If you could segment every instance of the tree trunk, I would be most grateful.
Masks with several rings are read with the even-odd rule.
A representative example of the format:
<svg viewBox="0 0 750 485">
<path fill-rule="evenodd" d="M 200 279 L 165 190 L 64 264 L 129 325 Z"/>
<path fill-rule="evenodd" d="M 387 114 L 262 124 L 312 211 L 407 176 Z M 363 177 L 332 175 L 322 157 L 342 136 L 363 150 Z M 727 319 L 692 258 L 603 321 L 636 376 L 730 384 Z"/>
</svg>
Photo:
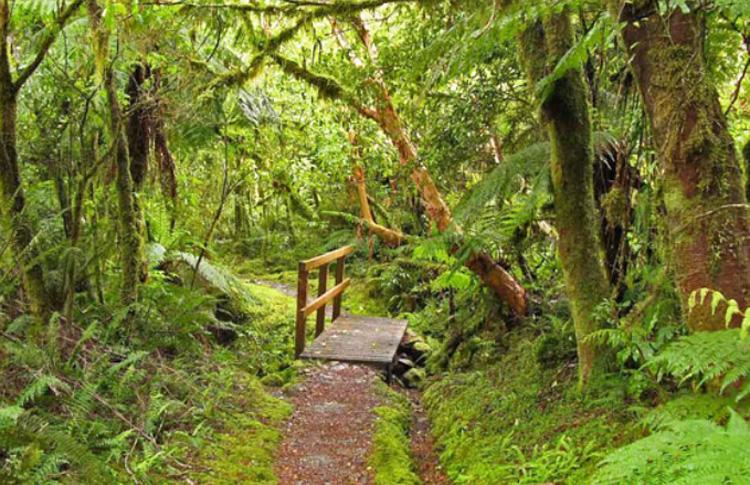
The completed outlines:
<svg viewBox="0 0 750 485">
<path fill-rule="evenodd" d="M 663 188 L 670 242 L 670 262 L 683 303 L 688 325 L 691 330 L 717 330 L 725 327 L 722 308 L 713 315 L 708 301 L 688 312 L 687 301 L 692 292 L 703 287 L 708 287 L 736 300 L 742 309 L 750 304 L 750 221 L 745 190 L 742 184 L 741 168 L 719 99 L 704 59 L 699 13 L 694 2 L 688 2 L 692 12 L 686 13 L 676 7 L 666 14 L 661 14 L 656 0 L 644 0 L 622 3 L 618 0 L 610 0 L 611 9 L 624 25 L 622 35 L 653 131 L 653 136 L 663 172 Z"/>
<path fill-rule="evenodd" d="M 0 192 L 4 221 L 10 233 L 11 247 L 19 264 L 22 278 L 22 285 L 32 313 L 45 320 L 49 317 L 53 306 L 44 284 L 44 271 L 38 259 L 38 252 L 33 243 L 34 236 L 32 226 L 25 212 L 26 201 L 22 184 L 17 149 L 17 105 L 18 93 L 23 81 L 14 82 L 11 70 L 10 47 L 7 42 L 11 36 L 11 11 L 7 0 L 1 0 L 0 5 Z"/>
<path fill-rule="evenodd" d="M 399 246 L 404 241 L 404 236 L 398 231 L 386 227 L 375 222 L 370 209 L 366 188 L 365 176 L 363 168 L 359 165 L 355 165 L 353 171 L 353 180 L 356 185 L 360 207 L 360 217 L 367 227 L 370 233 L 374 234 L 386 244 L 393 247 Z"/>
<path fill-rule="evenodd" d="M 109 34 L 102 22 L 102 10 L 95 0 L 87 0 L 98 67 L 100 71 L 110 113 L 110 136 L 116 145 L 113 155 L 116 172 L 116 184 L 119 214 L 119 235 L 121 246 L 121 260 L 123 275 L 121 291 L 121 298 L 125 304 L 136 302 L 138 295 L 138 284 L 143 278 L 146 266 L 143 250 L 140 219 L 134 193 L 134 184 L 131 174 L 127 143 L 124 134 L 123 118 L 117 95 L 114 73 L 108 58 L 108 42 Z"/>
<path fill-rule="evenodd" d="M 367 226 L 371 234 L 374 234 L 389 246 L 396 247 L 402 244 L 404 238 L 403 234 L 398 231 L 389 228 L 377 223 L 374 218 L 371 211 L 366 185 L 364 169 L 360 164 L 361 158 L 361 148 L 358 142 L 358 138 L 355 132 L 350 130 L 349 135 L 349 140 L 352 146 L 353 169 L 352 180 L 356 187 L 360 209 L 360 218 Z"/>
<path fill-rule="evenodd" d="M 150 74 L 147 66 L 139 63 L 134 66 L 127 85 L 126 92 L 129 104 L 127 111 L 126 130 L 128 146 L 128 154 L 130 161 L 130 172 L 135 190 L 139 191 L 144 184 L 148 170 L 148 163 L 151 135 L 150 120 L 152 115 L 144 87 L 147 78 Z"/>
<path fill-rule="evenodd" d="M 594 155 L 590 111 L 587 88 L 581 69 L 571 69 L 554 84 L 547 98 L 542 101 L 542 117 L 548 131 L 552 151 L 551 168 L 558 239 L 558 253 L 563 271 L 566 289 L 571 304 L 577 344 L 580 382 L 583 387 L 593 378 L 607 370 L 609 366 L 606 350 L 587 340 L 588 336 L 600 327 L 595 310 L 610 294 L 599 233 L 600 222 L 594 199 L 593 180 Z M 550 66 L 554 66 L 571 47 L 574 41 L 569 11 L 566 9 L 530 26 L 520 37 L 521 49 L 532 86 L 541 80 Z"/>
<path fill-rule="evenodd" d="M 16 145 L 17 94 L 9 79 L 1 80 L 0 93 L 0 183 L 2 191 L 2 212 L 10 232 L 11 246 L 18 261 L 21 270 L 23 287 L 32 313 L 45 320 L 49 317 L 53 307 L 44 285 L 44 271 L 38 259 L 38 252 L 33 243 L 33 229 L 25 211 L 25 195 L 21 182 Z M 0 54 L 0 71 L 5 67 L 9 72 L 7 55 Z"/>
<path fill-rule="evenodd" d="M 746 196 L 749 201 L 750 199 L 750 139 L 748 139 L 743 148 L 743 154 L 745 166 L 745 171 L 746 177 L 745 186 Z"/>
</svg>

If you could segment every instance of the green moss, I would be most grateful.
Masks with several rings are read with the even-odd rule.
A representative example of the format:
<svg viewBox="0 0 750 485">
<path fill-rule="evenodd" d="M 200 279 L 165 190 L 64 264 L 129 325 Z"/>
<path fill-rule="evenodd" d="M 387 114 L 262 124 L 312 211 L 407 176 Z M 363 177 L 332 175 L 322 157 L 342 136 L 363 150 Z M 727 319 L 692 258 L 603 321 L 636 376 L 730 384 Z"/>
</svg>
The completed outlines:
<svg viewBox="0 0 750 485">
<path fill-rule="evenodd" d="M 629 203 L 624 190 L 620 186 L 615 186 L 601 198 L 601 205 L 606 214 L 608 221 L 613 225 L 626 225 L 628 221 Z"/>
<path fill-rule="evenodd" d="M 387 302 L 381 296 L 375 285 L 370 279 L 352 279 L 352 283 L 344 295 L 342 304 L 345 309 L 351 313 L 356 314 L 374 316 L 388 316 L 389 314 Z"/>
<path fill-rule="evenodd" d="M 200 471 L 194 474 L 193 478 L 201 483 L 220 484 L 248 483 L 259 484 L 273 484 L 277 483 L 273 468 L 275 450 L 281 440 L 281 434 L 277 428 L 291 413 L 291 405 L 267 394 L 255 379 L 247 380 L 244 392 L 237 396 L 236 413 L 226 414 L 222 416 L 226 429 L 211 438 L 209 443 L 201 447 L 195 468 Z"/>
<path fill-rule="evenodd" d="M 546 370 L 540 366 L 534 351 L 539 345 L 536 338 L 527 333 L 512 335 L 508 351 L 499 363 L 480 370 L 451 374 L 429 386 L 424 400 L 433 426 L 441 461 L 449 477 L 457 484 L 538 483 L 583 483 L 595 468 L 602 454 L 635 438 L 640 430 L 635 416 L 629 413 L 624 384 L 619 380 L 610 382 L 608 391 L 584 398 L 578 393 L 575 371 L 567 362 Z"/>
<path fill-rule="evenodd" d="M 411 421 L 410 405 L 407 399 L 381 383 L 378 387 L 379 392 L 383 397 L 384 404 L 373 410 L 377 416 L 369 465 L 374 473 L 376 485 L 418 485 L 422 482 L 414 471 L 410 450 L 409 432 Z"/>
<path fill-rule="evenodd" d="M 552 83 L 546 95 L 540 96 L 542 119 L 549 135 L 551 154 L 550 169 L 554 195 L 555 223 L 559 235 L 558 254 L 563 271 L 566 289 L 570 302 L 576 335 L 580 382 L 582 386 L 607 371 L 612 361 L 607 354 L 608 350 L 585 339 L 588 335 L 600 328 L 602 321 L 597 316 L 597 309 L 609 295 L 609 284 L 604 263 L 604 256 L 599 236 L 600 218 L 595 206 L 593 184 L 593 137 L 588 88 L 580 69 L 570 69 Z M 574 45 L 574 30 L 571 22 L 569 8 L 544 17 L 541 26 L 537 23 L 527 28 L 520 40 L 522 55 L 531 83 L 540 84 L 546 72 L 544 66 L 556 66 Z"/>
<path fill-rule="evenodd" d="M 635 61 L 658 67 L 646 87 L 648 94 L 646 99 L 664 172 L 663 190 L 671 242 L 670 259 L 683 300 L 688 326 L 692 329 L 710 329 L 723 328 L 724 322 L 702 307 L 688 313 L 686 304 L 690 292 L 702 286 L 721 289 L 740 301 L 744 296 L 735 288 L 744 288 L 746 284 L 734 269 L 746 265 L 744 246 L 747 213 L 740 210 L 716 210 L 717 207 L 746 203 L 742 173 L 713 82 L 702 57 L 694 55 L 701 47 L 697 36 L 688 42 L 673 43 L 668 36 L 653 34 L 644 58 Z M 657 31 L 661 28 L 651 24 L 650 29 Z"/>
</svg>

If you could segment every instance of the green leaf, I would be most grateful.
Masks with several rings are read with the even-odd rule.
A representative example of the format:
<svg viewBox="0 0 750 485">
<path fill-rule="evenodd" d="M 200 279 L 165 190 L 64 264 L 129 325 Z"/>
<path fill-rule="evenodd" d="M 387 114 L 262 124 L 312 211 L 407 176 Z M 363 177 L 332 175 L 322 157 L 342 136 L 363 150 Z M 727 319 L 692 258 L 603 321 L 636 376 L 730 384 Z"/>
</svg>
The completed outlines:
<svg viewBox="0 0 750 485">
<path fill-rule="evenodd" d="M 18 419 L 24 411 L 23 407 L 16 405 L 5 407 L 0 407 L 0 429 L 9 425 L 15 424 Z"/>
<path fill-rule="evenodd" d="M 687 4 L 685 0 L 676 0 L 676 4 L 684 14 L 686 14 L 690 13 L 690 8 Z"/>
<path fill-rule="evenodd" d="M 748 335 L 748 331 L 750 331 L 750 308 L 748 308 L 745 312 L 744 317 L 741 324 L 741 330 L 740 335 L 741 339 L 745 339 Z"/>
<path fill-rule="evenodd" d="M 733 409 L 729 408 L 730 417 L 727 426 L 727 431 L 731 433 L 750 433 L 750 426 L 746 420 Z"/>
<path fill-rule="evenodd" d="M 700 305 L 703 305 L 704 303 L 705 298 L 709 292 L 710 290 L 707 288 L 702 288 L 699 290 L 700 298 Z"/>
<path fill-rule="evenodd" d="M 555 82 L 563 77 L 571 70 L 580 68 L 585 63 L 589 56 L 589 52 L 592 47 L 598 43 L 606 44 L 611 39 L 615 32 L 612 25 L 611 18 L 606 14 L 601 16 L 596 23 L 585 36 L 561 57 L 553 71 L 538 82 L 535 89 L 538 98 L 542 103 L 548 98 L 552 91 L 553 86 Z"/>
</svg>

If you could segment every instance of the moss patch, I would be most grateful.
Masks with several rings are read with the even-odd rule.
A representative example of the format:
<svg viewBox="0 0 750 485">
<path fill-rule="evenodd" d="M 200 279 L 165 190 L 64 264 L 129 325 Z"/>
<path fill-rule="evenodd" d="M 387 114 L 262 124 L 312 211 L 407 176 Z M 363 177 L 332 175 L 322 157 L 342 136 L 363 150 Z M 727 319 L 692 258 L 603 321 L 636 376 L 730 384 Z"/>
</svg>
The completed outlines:
<svg viewBox="0 0 750 485">
<path fill-rule="evenodd" d="M 376 485 L 419 485 L 421 481 L 415 472 L 410 453 L 410 445 L 409 432 L 411 421 L 411 414 L 410 405 L 407 399 L 379 382 L 378 391 L 383 397 L 383 405 L 375 408 L 374 411 L 377 416 L 371 454 L 369 464 L 374 472 Z"/>
<path fill-rule="evenodd" d="M 291 413 L 291 407 L 288 403 L 272 397 L 264 391 L 255 379 L 247 380 L 242 393 L 237 396 L 237 412 L 222 416 L 225 429 L 214 436 L 206 446 L 202 447 L 196 461 L 200 471 L 193 476 L 199 483 L 224 484 L 242 483 L 265 484 L 273 484 L 278 483 L 273 471 L 274 453 L 282 437 L 277 428 Z"/>
<path fill-rule="evenodd" d="M 609 383 L 609 390 L 584 399 L 577 390 L 575 366 L 568 362 L 544 370 L 535 358 L 536 338 L 527 332 L 514 335 L 511 339 L 508 351 L 499 363 L 479 370 L 452 374 L 428 386 L 424 400 L 433 425 L 433 432 L 441 451 L 440 458 L 449 477 L 457 484 L 542 483 L 584 483 L 604 453 L 635 438 L 640 431 L 636 417 L 627 411 L 627 397 L 620 382 Z"/>
</svg>

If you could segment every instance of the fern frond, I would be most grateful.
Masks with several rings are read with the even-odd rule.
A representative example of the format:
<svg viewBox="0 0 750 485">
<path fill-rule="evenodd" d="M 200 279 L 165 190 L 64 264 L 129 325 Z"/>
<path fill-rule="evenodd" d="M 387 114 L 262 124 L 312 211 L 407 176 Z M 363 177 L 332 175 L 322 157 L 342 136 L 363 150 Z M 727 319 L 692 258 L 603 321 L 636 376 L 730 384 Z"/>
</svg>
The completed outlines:
<svg viewBox="0 0 750 485">
<path fill-rule="evenodd" d="M 521 189 L 525 180 L 529 178 L 536 178 L 547 166 L 550 154 L 549 142 L 539 142 L 504 158 L 501 164 L 488 173 L 481 181 L 472 187 L 464 197 L 455 210 L 456 221 L 463 224 L 479 211 L 495 201 L 503 201 Z"/>
<path fill-rule="evenodd" d="M 22 407 L 29 403 L 34 401 L 45 394 L 48 390 L 52 390 L 56 394 L 63 390 L 69 390 L 69 386 L 58 378 L 52 375 L 42 375 L 36 379 L 22 391 L 17 400 L 17 405 Z"/>
<path fill-rule="evenodd" d="M 700 385 L 720 378 L 722 392 L 741 381 L 750 374 L 750 340 L 740 338 L 740 329 L 729 329 L 715 332 L 700 332 L 683 337 L 668 346 L 647 365 L 654 368 L 658 369 L 660 373 L 668 373 L 684 381 L 696 380 Z"/>
<path fill-rule="evenodd" d="M 726 429 L 708 420 L 693 420 L 677 421 L 666 425 L 662 430 L 648 437 L 616 450 L 605 458 L 591 481 L 596 484 L 654 484 L 685 484 L 704 483 L 708 484 L 735 483 L 745 483 L 750 475 L 750 455 L 745 451 L 750 433 L 745 420 L 734 412 Z"/>
</svg>

